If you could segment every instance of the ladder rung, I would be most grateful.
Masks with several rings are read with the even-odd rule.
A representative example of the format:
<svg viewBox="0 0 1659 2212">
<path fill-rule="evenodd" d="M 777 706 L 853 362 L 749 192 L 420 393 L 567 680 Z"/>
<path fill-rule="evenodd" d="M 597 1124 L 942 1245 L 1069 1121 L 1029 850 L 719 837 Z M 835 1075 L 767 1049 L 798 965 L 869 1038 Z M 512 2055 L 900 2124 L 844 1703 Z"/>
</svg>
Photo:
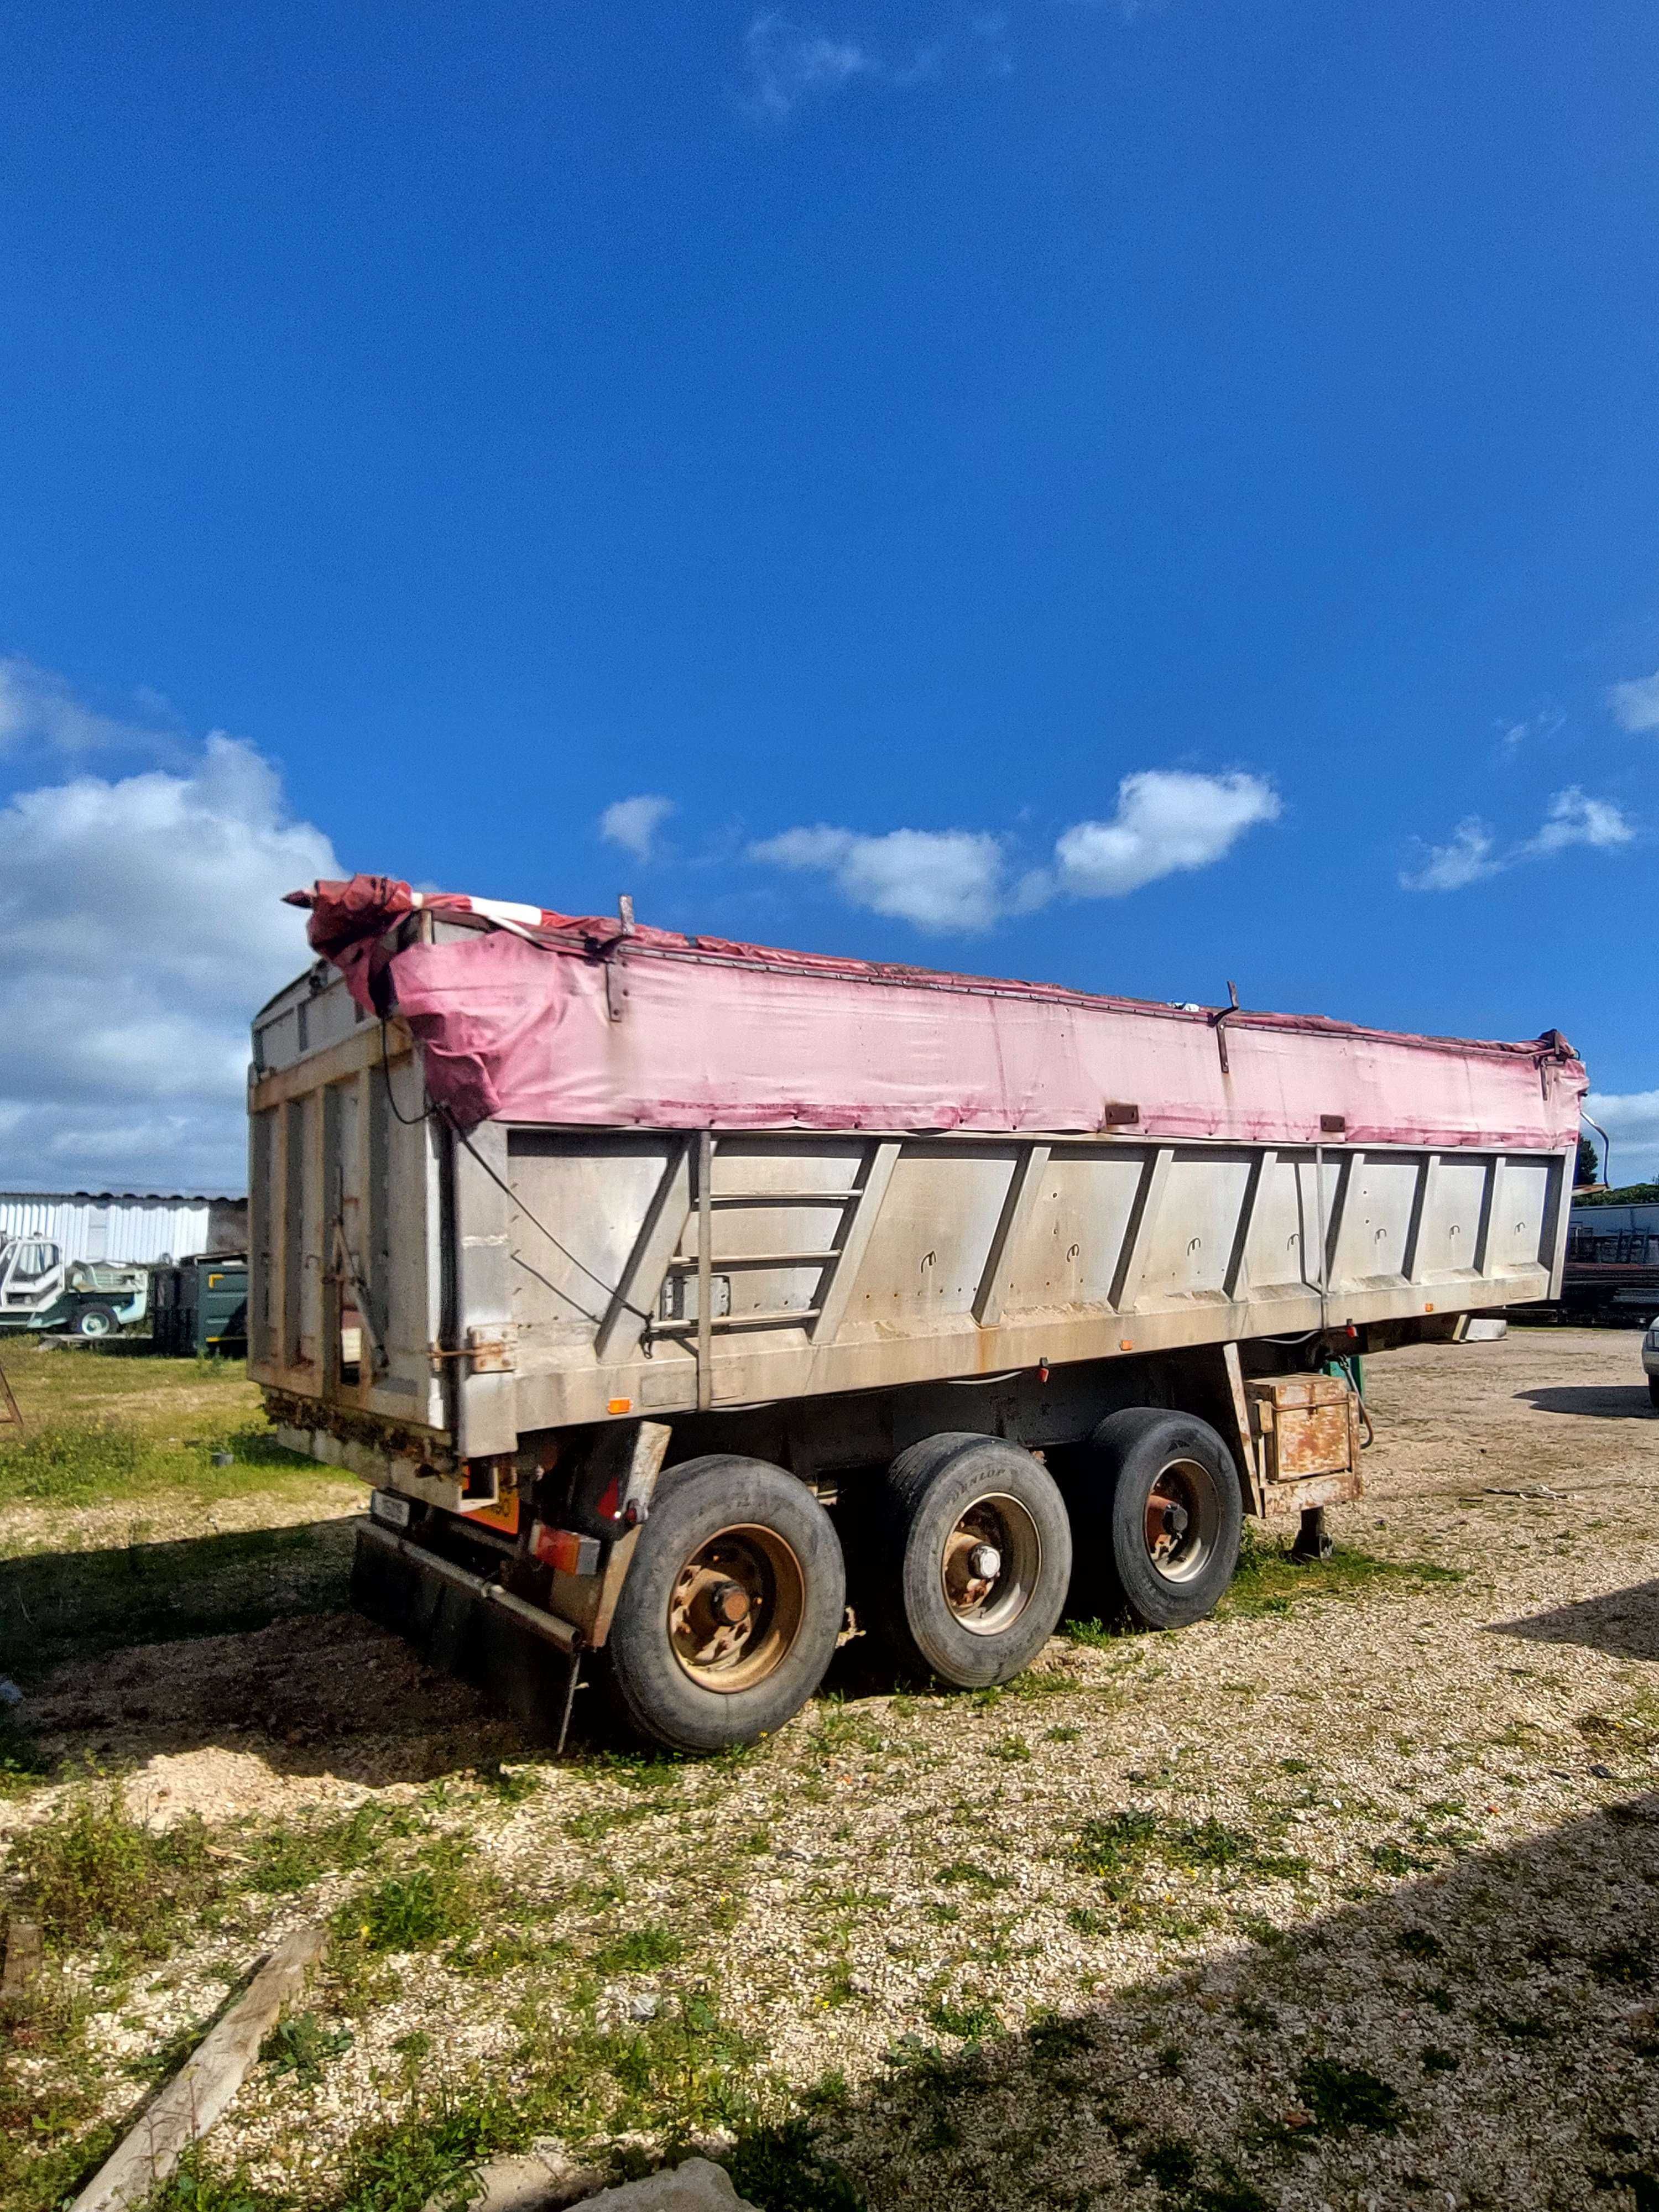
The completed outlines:
<svg viewBox="0 0 1659 2212">
<path fill-rule="evenodd" d="M 708 1324 L 711 1333 L 803 1324 L 817 1317 L 822 1310 L 818 1305 L 804 1308 L 767 1310 L 712 1316 Z M 655 1336 L 696 1335 L 700 1327 L 696 1317 L 677 1321 L 652 1322 L 651 1334 Z"/>
<path fill-rule="evenodd" d="M 828 1203 L 844 1204 L 862 1195 L 862 1192 L 856 1189 L 844 1190 L 788 1190 L 710 1193 L 708 1203 L 712 1207 L 799 1203 Z"/>
<path fill-rule="evenodd" d="M 779 1252 L 734 1255 L 725 1258 L 716 1257 L 709 1261 L 711 1273 L 744 1268 L 776 1268 L 821 1267 L 838 1261 L 842 1255 L 840 1248 L 823 1252 Z M 696 1255 L 675 1257 L 669 1261 L 669 1269 L 684 1272 L 695 1271 L 699 1264 Z"/>
</svg>

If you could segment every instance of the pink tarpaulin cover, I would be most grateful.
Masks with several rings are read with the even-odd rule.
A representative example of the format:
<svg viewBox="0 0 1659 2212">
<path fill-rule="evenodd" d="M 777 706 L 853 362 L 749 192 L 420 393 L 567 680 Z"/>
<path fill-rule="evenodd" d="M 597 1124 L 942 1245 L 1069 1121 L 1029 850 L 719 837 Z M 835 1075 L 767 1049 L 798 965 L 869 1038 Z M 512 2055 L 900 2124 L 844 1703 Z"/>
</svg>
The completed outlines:
<svg viewBox="0 0 1659 2212">
<path fill-rule="evenodd" d="M 603 1127 L 1130 1133 L 1273 1144 L 1401 1144 L 1555 1151 L 1574 1142 L 1586 1074 L 1558 1031 L 1516 1044 L 1391 1034 L 1308 1016 L 1230 1012 L 1218 1038 L 1218 1014 L 1069 990 L 804 954 L 449 895 L 418 894 L 397 879 L 362 876 L 292 896 L 311 909 L 310 942 L 339 968 L 362 1005 L 401 1016 L 421 1046 L 429 1094 L 465 1127 L 486 1119 Z M 418 908 L 464 925 L 462 936 L 393 951 L 387 933 Z"/>
</svg>

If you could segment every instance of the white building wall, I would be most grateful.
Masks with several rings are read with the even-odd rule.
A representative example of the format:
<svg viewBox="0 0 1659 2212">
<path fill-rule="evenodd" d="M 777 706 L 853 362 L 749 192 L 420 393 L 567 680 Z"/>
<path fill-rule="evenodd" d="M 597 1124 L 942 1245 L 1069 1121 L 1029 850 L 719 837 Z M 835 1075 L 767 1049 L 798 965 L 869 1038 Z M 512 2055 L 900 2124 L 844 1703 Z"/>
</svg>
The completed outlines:
<svg viewBox="0 0 1659 2212">
<path fill-rule="evenodd" d="M 167 1256 L 177 1261 L 205 1251 L 209 1240 L 210 1206 L 207 1197 L 150 1197 L 118 1194 L 0 1194 L 0 1243 L 10 1237 L 42 1237 L 59 1245 L 66 1261 L 101 1260 L 144 1265 Z"/>
</svg>

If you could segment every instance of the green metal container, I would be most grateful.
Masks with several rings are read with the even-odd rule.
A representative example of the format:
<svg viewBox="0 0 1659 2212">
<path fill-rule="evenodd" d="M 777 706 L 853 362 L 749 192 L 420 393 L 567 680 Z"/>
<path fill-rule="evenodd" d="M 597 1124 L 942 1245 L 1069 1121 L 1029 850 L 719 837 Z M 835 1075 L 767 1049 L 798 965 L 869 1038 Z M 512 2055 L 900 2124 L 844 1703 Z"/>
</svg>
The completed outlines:
<svg viewBox="0 0 1659 2212">
<path fill-rule="evenodd" d="M 246 1352 L 248 1269 L 244 1255 L 201 1256 L 153 1271 L 151 1299 L 152 1342 L 157 1351 L 180 1357 L 216 1355 L 242 1358 Z"/>
</svg>

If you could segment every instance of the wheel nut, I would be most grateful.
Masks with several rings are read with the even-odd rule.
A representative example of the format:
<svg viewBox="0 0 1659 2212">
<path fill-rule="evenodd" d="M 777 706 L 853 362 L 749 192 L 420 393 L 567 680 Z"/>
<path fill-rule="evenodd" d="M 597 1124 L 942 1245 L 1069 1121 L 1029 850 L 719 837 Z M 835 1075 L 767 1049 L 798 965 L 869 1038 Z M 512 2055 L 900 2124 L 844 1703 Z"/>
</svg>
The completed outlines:
<svg viewBox="0 0 1659 2212">
<path fill-rule="evenodd" d="M 994 1545 L 981 1543 L 975 1546 L 969 1554 L 968 1563 L 970 1574 L 975 1579 L 988 1582 L 994 1581 L 1001 1572 L 1002 1562 L 1000 1552 Z"/>
<path fill-rule="evenodd" d="M 727 1580 L 716 1584 L 709 1595 L 710 1610 L 717 1620 L 728 1626 L 737 1626 L 748 1617 L 750 1607 L 749 1595 L 738 1583 Z"/>
</svg>

